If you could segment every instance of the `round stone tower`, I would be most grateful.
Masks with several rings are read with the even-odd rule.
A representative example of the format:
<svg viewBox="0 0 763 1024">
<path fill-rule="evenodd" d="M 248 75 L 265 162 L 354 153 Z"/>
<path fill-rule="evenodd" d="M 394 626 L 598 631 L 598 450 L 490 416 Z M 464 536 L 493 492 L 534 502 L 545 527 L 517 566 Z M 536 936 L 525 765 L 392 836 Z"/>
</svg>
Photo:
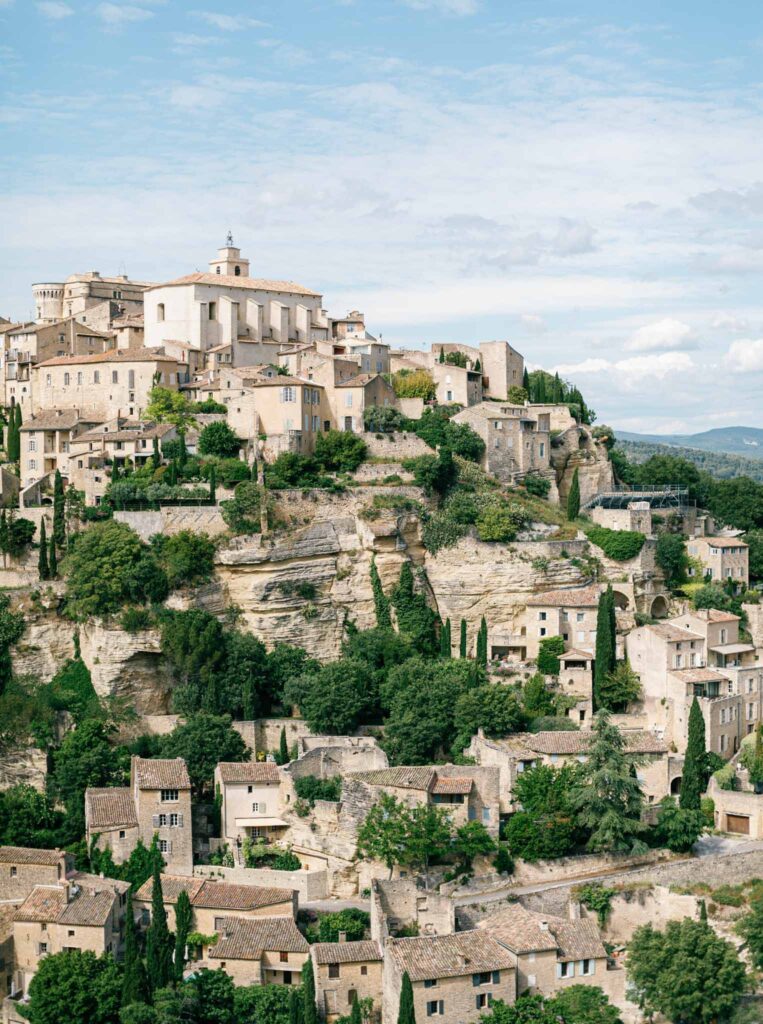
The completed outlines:
<svg viewBox="0 0 763 1024">
<path fill-rule="evenodd" d="M 38 283 L 32 285 L 35 308 L 35 319 L 39 322 L 45 323 L 63 319 L 63 301 L 64 283 Z"/>
</svg>

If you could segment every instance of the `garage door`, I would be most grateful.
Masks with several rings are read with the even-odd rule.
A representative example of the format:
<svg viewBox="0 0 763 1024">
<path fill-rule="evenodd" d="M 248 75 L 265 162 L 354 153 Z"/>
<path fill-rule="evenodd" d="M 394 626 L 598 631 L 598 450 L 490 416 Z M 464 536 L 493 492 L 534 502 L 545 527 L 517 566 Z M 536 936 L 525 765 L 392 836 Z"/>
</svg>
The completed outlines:
<svg viewBox="0 0 763 1024">
<path fill-rule="evenodd" d="M 750 830 L 750 821 L 749 817 L 738 815 L 727 814 L 727 832 L 748 835 Z"/>
</svg>

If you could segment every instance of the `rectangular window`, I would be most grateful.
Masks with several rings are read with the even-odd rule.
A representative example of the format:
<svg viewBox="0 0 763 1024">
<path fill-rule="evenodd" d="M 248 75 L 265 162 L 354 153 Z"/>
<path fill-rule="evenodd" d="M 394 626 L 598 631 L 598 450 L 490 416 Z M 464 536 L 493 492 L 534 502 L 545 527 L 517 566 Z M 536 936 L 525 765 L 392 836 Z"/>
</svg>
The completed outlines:
<svg viewBox="0 0 763 1024">
<path fill-rule="evenodd" d="M 595 961 L 592 959 L 584 959 L 579 962 L 579 972 L 581 976 L 590 976 L 594 974 L 595 968 Z"/>
<path fill-rule="evenodd" d="M 30 437 L 28 445 L 29 451 L 33 452 L 36 451 L 36 440 L 34 437 Z"/>
<path fill-rule="evenodd" d="M 13 877 L 17 877 L 18 872 L 16 866 L 11 866 L 10 869 L 10 877 L 15 878 Z"/>
<path fill-rule="evenodd" d="M 444 1001 L 442 1000 L 427 1001 L 427 1016 L 438 1016 L 444 1014 Z"/>
<path fill-rule="evenodd" d="M 165 853 L 169 853 L 169 842 L 163 839 L 159 839 L 159 846 L 160 852 Z"/>
<path fill-rule="evenodd" d="M 289 958 L 288 952 L 280 951 L 279 954 L 279 962 L 283 963 L 288 962 Z"/>
<path fill-rule="evenodd" d="M 160 796 L 162 802 L 174 802 L 178 801 L 178 789 L 162 789 Z"/>
<path fill-rule="evenodd" d="M 80 386 L 83 384 L 83 374 L 81 371 L 77 373 L 77 385 Z"/>
<path fill-rule="evenodd" d="M 539 620 L 542 621 L 546 621 L 547 617 L 547 613 L 545 612 L 539 612 Z"/>
<path fill-rule="evenodd" d="M 177 813 L 173 813 L 169 815 L 169 823 L 170 827 L 178 827 L 179 823 L 179 817 Z"/>
<path fill-rule="evenodd" d="M 36 460 L 32 459 L 30 459 L 28 464 L 30 469 L 36 469 Z"/>
<path fill-rule="evenodd" d="M 438 983 L 436 979 L 428 979 L 424 981 L 424 987 L 429 988 L 436 987 Z"/>
<path fill-rule="evenodd" d="M 252 805 L 252 812 L 255 813 L 260 813 L 260 803 L 258 802 L 253 802 Z"/>
<path fill-rule="evenodd" d="M 93 380 L 94 384 L 99 384 L 100 382 L 100 373 L 97 369 L 95 372 L 94 370 Z"/>
<path fill-rule="evenodd" d="M 281 402 L 286 402 L 290 403 L 296 401 L 296 391 L 294 387 L 284 387 L 280 389 L 280 398 Z"/>
<path fill-rule="evenodd" d="M 490 984 L 492 979 L 492 975 L 490 971 L 485 972 L 481 972 L 473 974 L 472 979 L 474 988 L 475 987 L 486 984 Z"/>
<path fill-rule="evenodd" d="M 214 321 L 216 318 L 216 302 L 209 302 L 208 309 L 208 317 L 210 321 Z"/>
<path fill-rule="evenodd" d="M 557 978 L 571 978 L 575 976 L 575 966 L 574 962 L 563 962 L 557 964 Z"/>
<path fill-rule="evenodd" d="M 340 965 L 337 963 L 330 963 L 329 966 L 329 970 L 328 975 L 330 979 L 338 979 L 340 976 Z"/>
<path fill-rule="evenodd" d="M 112 370 L 112 384 L 117 384 L 118 382 L 118 371 L 114 370 L 113 372 Z"/>
<path fill-rule="evenodd" d="M 363 976 L 367 976 L 368 970 L 367 965 L 361 965 L 360 972 L 362 977 Z"/>
<path fill-rule="evenodd" d="M 64 386 L 68 386 L 70 383 L 70 375 L 67 371 L 64 374 Z"/>
<path fill-rule="evenodd" d="M 477 1009 L 483 1009 L 489 1006 L 492 1002 L 492 997 L 490 993 L 481 993 L 476 996 L 475 1000 L 475 1004 Z"/>
<path fill-rule="evenodd" d="M 157 817 L 159 817 L 159 827 L 166 827 L 168 822 L 168 818 L 166 814 L 161 814 Z"/>
</svg>

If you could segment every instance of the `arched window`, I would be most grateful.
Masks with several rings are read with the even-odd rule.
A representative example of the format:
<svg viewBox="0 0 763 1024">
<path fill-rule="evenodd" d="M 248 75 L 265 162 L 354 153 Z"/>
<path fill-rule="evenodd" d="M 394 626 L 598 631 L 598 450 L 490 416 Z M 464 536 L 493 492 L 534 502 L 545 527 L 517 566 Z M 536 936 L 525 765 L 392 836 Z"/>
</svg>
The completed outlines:
<svg viewBox="0 0 763 1024">
<path fill-rule="evenodd" d="M 164 303 L 159 303 L 157 306 L 157 322 L 162 322 L 165 318 L 165 307 Z"/>
<path fill-rule="evenodd" d="M 234 269 L 234 275 L 236 276 L 240 276 L 241 272 L 240 266 L 236 265 Z"/>
<path fill-rule="evenodd" d="M 221 269 L 219 265 L 216 268 L 216 272 L 219 276 L 221 273 Z"/>
</svg>

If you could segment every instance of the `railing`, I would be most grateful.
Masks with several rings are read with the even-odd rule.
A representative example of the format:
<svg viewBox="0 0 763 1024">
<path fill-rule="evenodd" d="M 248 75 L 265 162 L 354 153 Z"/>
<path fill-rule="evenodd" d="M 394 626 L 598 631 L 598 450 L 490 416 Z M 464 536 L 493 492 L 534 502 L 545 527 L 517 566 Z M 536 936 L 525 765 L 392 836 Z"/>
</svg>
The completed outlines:
<svg viewBox="0 0 763 1024">
<path fill-rule="evenodd" d="M 162 498 L 151 501 L 137 499 L 114 502 L 113 506 L 115 511 L 134 511 L 157 510 L 164 506 L 201 507 L 216 507 L 218 501 L 208 498 L 204 499 L 184 498 Z"/>
</svg>

